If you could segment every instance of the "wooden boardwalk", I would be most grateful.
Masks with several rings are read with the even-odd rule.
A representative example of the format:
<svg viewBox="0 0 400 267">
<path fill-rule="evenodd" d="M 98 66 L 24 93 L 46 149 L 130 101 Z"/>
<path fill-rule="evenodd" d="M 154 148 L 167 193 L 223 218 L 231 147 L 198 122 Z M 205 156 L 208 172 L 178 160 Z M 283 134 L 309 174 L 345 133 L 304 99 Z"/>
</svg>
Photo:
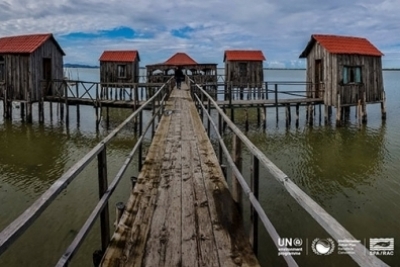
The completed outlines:
<svg viewBox="0 0 400 267">
<path fill-rule="evenodd" d="M 216 156 L 188 91 L 174 89 L 167 103 L 166 110 L 157 130 L 136 185 L 132 192 L 125 209 L 100 266 L 189 266 L 259 266 L 243 228 L 241 218 L 228 189 Z"/>
</svg>

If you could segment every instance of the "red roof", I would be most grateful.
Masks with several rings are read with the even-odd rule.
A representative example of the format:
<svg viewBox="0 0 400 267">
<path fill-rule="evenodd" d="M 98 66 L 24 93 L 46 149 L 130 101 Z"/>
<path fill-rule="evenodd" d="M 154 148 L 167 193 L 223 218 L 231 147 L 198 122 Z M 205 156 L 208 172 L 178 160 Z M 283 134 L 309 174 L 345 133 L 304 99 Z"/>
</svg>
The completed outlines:
<svg viewBox="0 0 400 267">
<path fill-rule="evenodd" d="M 195 61 L 189 56 L 185 53 L 180 52 L 175 54 L 162 64 L 163 65 L 176 65 L 174 66 L 182 65 L 180 66 L 187 65 L 197 65 L 197 62 Z"/>
<path fill-rule="evenodd" d="M 45 42 L 49 39 L 52 39 L 64 56 L 65 54 L 59 45 L 54 38 L 52 34 L 46 33 L 48 34 L 38 34 L 26 35 L 16 36 L 4 37 L 0 38 L 0 53 L 32 53 L 38 48 Z"/>
<path fill-rule="evenodd" d="M 228 60 L 229 61 L 262 61 L 266 60 L 261 50 L 226 50 L 224 54 L 224 62 Z"/>
<path fill-rule="evenodd" d="M 105 62 L 103 61 L 114 62 L 133 62 L 137 60 L 140 61 L 140 59 L 138 51 L 134 50 L 128 50 L 124 51 L 104 51 L 99 60 Z"/>
<path fill-rule="evenodd" d="M 381 56 L 384 54 L 377 49 L 374 45 L 364 38 L 347 36 L 325 35 L 317 34 L 311 35 L 311 39 L 306 48 L 300 56 L 301 57 L 307 57 L 316 41 L 330 53 L 335 54 L 353 54 L 373 56 Z"/>
</svg>

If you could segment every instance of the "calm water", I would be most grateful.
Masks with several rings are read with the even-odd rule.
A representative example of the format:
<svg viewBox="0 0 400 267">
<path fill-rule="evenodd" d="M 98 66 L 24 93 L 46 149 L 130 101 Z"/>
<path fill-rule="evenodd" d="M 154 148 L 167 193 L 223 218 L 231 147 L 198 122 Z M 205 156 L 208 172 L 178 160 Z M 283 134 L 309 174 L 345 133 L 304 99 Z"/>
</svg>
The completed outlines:
<svg viewBox="0 0 400 267">
<path fill-rule="evenodd" d="M 357 238 L 368 245 L 369 238 L 395 238 L 395 251 L 393 256 L 380 256 L 384 261 L 392 266 L 400 266 L 400 225 L 398 221 L 400 217 L 400 123 L 397 117 L 400 112 L 400 72 L 384 71 L 384 79 L 387 98 L 388 117 L 386 123 L 381 122 L 379 105 L 368 106 L 368 125 L 360 127 L 356 122 L 353 109 L 346 127 L 338 128 L 320 123 L 317 116 L 313 127 L 305 125 L 305 110 L 300 110 L 300 126 L 287 128 L 283 119 L 275 123 L 275 109 L 268 109 L 266 132 L 257 128 L 255 114 L 250 112 L 251 129 L 247 136 L 302 189 L 323 207 Z M 0 111 L 0 230 L 4 228 L 28 207 L 64 172 L 91 149 L 109 131 L 103 126 L 96 132 L 94 108 L 81 106 L 81 119 L 79 126 L 74 116 L 75 107 L 70 108 L 71 116 L 69 127 L 56 117 L 51 122 L 47 113 L 45 123 L 41 126 L 35 118 L 32 126 L 21 122 L 15 109 L 13 123 L 3 121 L 1 106 Z M 91 164 L 45 212 L 29 230 L 0 257 L 0 266 L 53 266 L 77 233 L 96 203 L 97 197 L 97 164 Z M 304 255 L 294 257 L 300 266 L 356 266 L 348 256 L 334 254 L 327 256 L 315 256 L 309 247 L 314 238 L 325 238 L 329 237 L 266 171 L 262 170 L 260 201 L 281 237 L 300 238 L 309 245 L 307 252 L 304 244 Z M 128 128 L 108 147 L 109 179 L 113 178 L 135 141 L 131 136 L 132 129 Z M 97 223 L 73 261 L 72 266 L 91 266 L 91 256 L 93 251 L 100 248 L 99 227 Z M 260 259 L 264 266 L 285 266 L 271 240 L 265 232 L 261 230 Z M 305 81 L 305 71 L 267 70 L 266 79 L 272 81 Z M 138 175 L 135 161 L 109 203 L 113 207 L 117 201 L 126 201 L 129 193 L 129 176 Z M 72 76 L 79 75 L 79 79 L 98 81 L 98 69 L 71 70 Z M 113 110 L 111 114 L 112 126 L 118 125 L 129 113 L 123 110 Z M 245 173 L 249 173 L 251 162 L 248 152 L 244 151 L 243 164 Z M 236 117 L 239 126 L 244 128 L 243 116 L 239 112 Z M 284 110 L 280 110 L 280 118 L 284 118 Z M 112 207 L 110 214 L 114 216 Z"/>
</svg>

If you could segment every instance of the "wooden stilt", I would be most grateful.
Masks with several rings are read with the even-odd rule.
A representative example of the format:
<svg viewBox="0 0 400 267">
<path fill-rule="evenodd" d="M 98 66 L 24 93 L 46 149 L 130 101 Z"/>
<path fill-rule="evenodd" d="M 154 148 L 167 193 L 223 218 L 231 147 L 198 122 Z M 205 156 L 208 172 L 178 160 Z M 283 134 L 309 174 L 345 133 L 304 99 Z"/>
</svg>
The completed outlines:
<svg viewBox="0 0 400 267">
<path fill-rule="evenodd" d="M 367 121 L 367 114 L 366 99 L 366 92 L 363 92 L 362 108 L 362 123 L 366 123 Z"/>
<path fill-rule="evenodd" d="M 341 126 L 342 121 L 341 120 L 341 112 L 342 110 L 340 100 L 341 100 L 340 98 L 340 94 L 338 94 L 337 97 L 336 114 L 336 126 Z"/>
<path fill-rule="evenodd" d="M 381 114 L 382 120 L 386 120 L 386 98 L 384 90 L 382 93 L 381 111 Z"/>
</svg>

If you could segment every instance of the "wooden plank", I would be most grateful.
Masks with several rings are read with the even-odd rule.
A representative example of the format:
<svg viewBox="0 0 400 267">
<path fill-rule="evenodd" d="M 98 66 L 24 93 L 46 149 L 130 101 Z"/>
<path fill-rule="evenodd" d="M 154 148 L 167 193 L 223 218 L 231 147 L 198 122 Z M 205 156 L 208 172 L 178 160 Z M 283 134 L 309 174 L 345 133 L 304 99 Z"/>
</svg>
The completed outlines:
<svg viewBox="0 0 400 267">
<path fill-rule="evenodd" d="M 158 152 L 165 150 L 165 145 L 163 138 L 168 128 L 170 117 L 164 116 L 157 132 L 154 137 L 153 145 L 149 150 L 148 155 L 144 163 L 142 170 L 139 175 L 136 185 L 129 199 L 124 212 L 112 238 L 109 246 L 102 260 L 101 266 L 140 266 L 142 259 L 142 253 L 144 249 L 144 243 L 150 223 L 149 221 L 154 209 L 155 196 L 157 195 L 161 166 L 159 161 L 155 160 L 160 153 Z M 128 235 L 129 231 L 132 234 Z"/>
<path fill-rule="evenodd" d="M 190 109 L 194 129 L 196 129 L 196 134 L 198 141 L 204 185 L 206 189 L 207 196 L 210 215 L 213 223 L 213 230 L 218 253 L 219 261 L 221 266 L 259 266 L 258 262 L 253 253 L 248 240 L 244 233 L 242 222 L 234 202 L 230 194 L 221 169 L 219 165 L 211 144 L 206 134 L 203 126 L 198 116 L 194 104 Z"/>
</svg>

